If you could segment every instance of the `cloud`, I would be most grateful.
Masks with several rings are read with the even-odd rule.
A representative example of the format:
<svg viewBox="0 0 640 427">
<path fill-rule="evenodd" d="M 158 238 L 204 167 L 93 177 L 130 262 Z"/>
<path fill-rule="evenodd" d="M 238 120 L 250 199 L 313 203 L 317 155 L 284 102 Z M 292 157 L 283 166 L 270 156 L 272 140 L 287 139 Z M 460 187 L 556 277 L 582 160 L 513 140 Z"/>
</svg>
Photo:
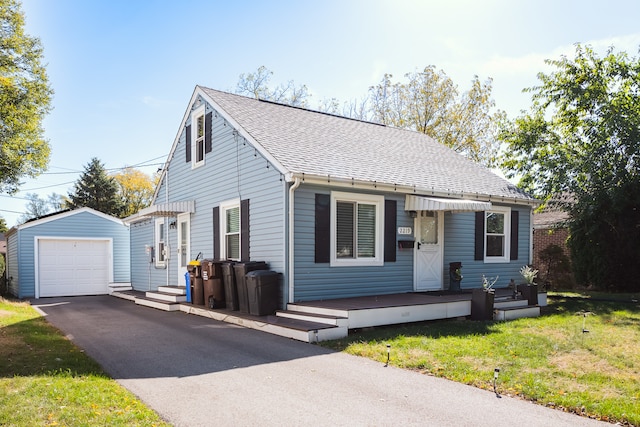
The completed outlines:
<svg viewBox="0 0 640 427">
<path fill-rule="evenodd" d="M 167 100 L 160 99 L 152 96 L 145 96 L 142 98 L 142 102 L 146 105 L 152 108 L 161 108 L 171 104 L 171 102 Z"/>
</svg>

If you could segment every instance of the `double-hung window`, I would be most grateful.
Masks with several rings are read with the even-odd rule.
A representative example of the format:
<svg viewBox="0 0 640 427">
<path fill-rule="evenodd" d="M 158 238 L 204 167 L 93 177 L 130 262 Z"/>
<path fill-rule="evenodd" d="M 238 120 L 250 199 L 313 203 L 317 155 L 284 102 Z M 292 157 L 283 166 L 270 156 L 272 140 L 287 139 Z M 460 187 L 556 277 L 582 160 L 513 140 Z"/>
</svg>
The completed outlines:
<svg viewBox="0 0 640 427">
<path fill-rule="evenodd" d="M 166 234 L 166 226 L 165 221 L 162 217 L 162 219 L 155 219 L 155 245 L 154 249 L 155 253 L 155 263 L 156 267 L 164 267 L 166 264 L 166 254 L 165 250 Z"/>
<path fill-rule="evenodd" d="M 205 156 L 205 107 L 203 105 L 193 112 L 192 119 L 192 139 L 194 142 L 192 145 L 192 167 L 197 167 L 204 164 Z"/>
<path fill-rule="evenodd" d="M 510 232 L 511 228 L 510 223 L 510 208 L 494 206 L 491 211 L 485 211 L 485 262 L 508 262 L 510 252 Z"/>
<path fill-rule="evenodd" d="M 331 197 L 331 266 L 383 265 L 384 197 L 380 196 L 352 193 L 332 192 Z"/>
<path fill-rule="evenodd" d="M 240 231 L 241 233 L 240 223 L 241 219 L 240 214 L 240 200 L 237 200 L 226 203 L 220 205 L 220 230 L 222 231 L 221 236 L 221 254 L 223 259 L 237 260 L 241 259 L 241 240 Z"/>
</svg>

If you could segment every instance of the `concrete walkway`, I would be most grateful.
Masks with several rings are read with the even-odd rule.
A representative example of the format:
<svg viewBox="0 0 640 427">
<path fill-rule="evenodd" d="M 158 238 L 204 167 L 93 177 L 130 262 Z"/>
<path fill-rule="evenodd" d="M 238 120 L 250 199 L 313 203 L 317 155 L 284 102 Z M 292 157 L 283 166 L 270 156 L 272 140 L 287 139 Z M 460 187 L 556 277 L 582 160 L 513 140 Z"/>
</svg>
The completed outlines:
<svg viewBox="0 0 640 427">
<path fill-rule="evenodd" d="M 143 307 L 112 297 L 51 298 L 37 300 L 31 303 L 44 313 L 47 319 L 96 360 L 118 381 L 175 426 L 384 426 L 389 425 L 418 426 L 593 426 L 606 424 L 508 397 L 497 398 L 493 393 L 453 382 L 391 367 L 367 359 L 334 352 L 312 345 L 184 313 L 170 313 Z"/>
</svg>

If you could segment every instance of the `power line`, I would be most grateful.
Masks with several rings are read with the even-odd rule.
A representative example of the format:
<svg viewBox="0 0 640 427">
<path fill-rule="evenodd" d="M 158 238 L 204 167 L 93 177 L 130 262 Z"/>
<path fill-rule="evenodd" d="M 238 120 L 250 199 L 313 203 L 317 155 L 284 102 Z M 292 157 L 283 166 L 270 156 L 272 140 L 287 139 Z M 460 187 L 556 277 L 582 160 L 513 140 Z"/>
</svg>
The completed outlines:
<svg viewBox="0 0 640 427">
<path fill-rule="evenodd" d="M 10 210 L 0 209 L 0 212 L 5 212 L 18 214 L 22 214 L 25 212 L 19 212 Z"/>
</svg>

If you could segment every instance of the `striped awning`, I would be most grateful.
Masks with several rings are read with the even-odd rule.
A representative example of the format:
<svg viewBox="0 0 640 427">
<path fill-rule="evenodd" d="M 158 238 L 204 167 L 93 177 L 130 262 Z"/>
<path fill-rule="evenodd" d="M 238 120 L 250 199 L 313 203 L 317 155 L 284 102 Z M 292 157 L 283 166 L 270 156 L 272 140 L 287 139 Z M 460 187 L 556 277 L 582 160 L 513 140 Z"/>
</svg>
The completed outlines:
<svg viewBox="0 0 640 427">
<path fill-rule="evenodd" d="M 450 199 L 410 195 L 406 195 L 405 206 L 405 211 L 483 211 L 490 210 L 492 205 L 488 202 L 460 199 Z"/>
<path fill-rule="evenodd" d="M 143 219 L 153 217 L 173 217 L 183 213 L 195 213 L 195 203 L 194 199 L 189 201 L 181 201 L 158 204 L 153 205 L 143 209 L 136 213 L 124 219 L 125 222 L 134 222 Z"/>
</svg>

